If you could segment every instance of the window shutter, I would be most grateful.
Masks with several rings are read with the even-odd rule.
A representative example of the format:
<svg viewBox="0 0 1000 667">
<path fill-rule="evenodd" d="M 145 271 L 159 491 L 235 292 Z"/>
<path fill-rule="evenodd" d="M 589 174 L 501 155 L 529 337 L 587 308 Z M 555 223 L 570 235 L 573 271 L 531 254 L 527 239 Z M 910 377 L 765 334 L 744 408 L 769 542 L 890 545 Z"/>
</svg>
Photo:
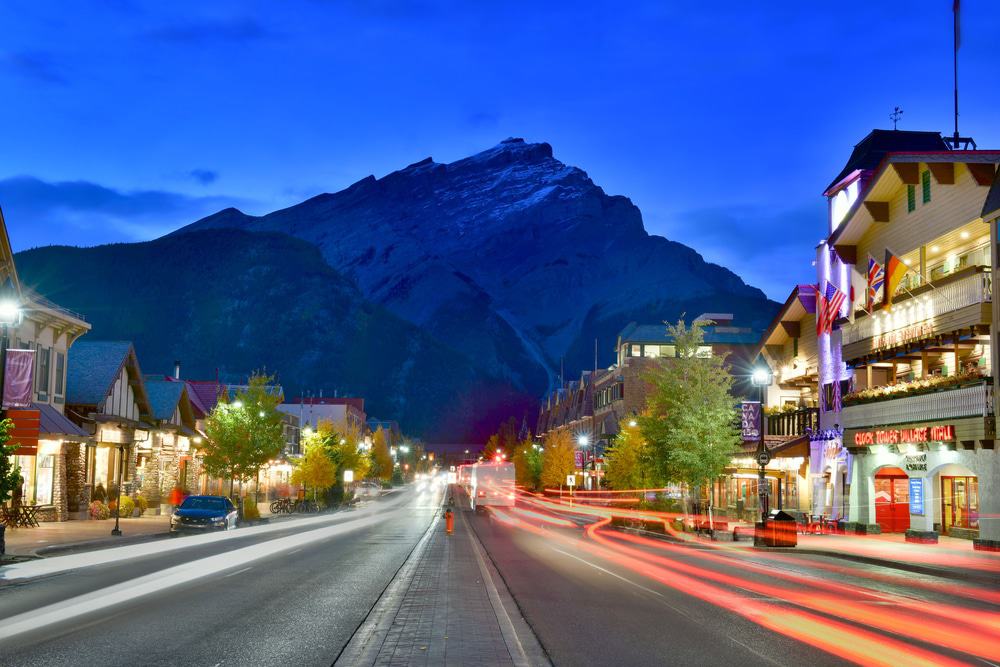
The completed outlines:
<svg viewBox="0 0 1000 667">
<path fill-rule="evenodd" d="M 926 170 L 921 173 L 922 199 L 922 203 L 927 205 L 931 200 L 931 185 L 930 172 Z"/>
<path fill-rule="evenodd" d="M 916 207 L 916 203 L 915 186 L 910 183 L 907 187 L 907 208 L 908 212 L 913 212 Z"/>
</svg>

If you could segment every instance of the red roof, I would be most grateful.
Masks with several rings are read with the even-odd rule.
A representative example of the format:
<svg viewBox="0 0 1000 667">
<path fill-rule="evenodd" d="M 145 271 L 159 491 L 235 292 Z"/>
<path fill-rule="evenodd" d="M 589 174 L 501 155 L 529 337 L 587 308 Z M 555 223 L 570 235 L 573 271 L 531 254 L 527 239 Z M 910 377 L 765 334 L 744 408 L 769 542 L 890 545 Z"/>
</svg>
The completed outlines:
<svg viewBox="0 0 1000 667">
<path fill-rule="evenodd" d="M 307 405 L 349 405 L 354 407 L 359 411 L 364 412 L 364 399 L 359 397 L 298 397 L 289 402 L 296 403 Z"/>
</svg>

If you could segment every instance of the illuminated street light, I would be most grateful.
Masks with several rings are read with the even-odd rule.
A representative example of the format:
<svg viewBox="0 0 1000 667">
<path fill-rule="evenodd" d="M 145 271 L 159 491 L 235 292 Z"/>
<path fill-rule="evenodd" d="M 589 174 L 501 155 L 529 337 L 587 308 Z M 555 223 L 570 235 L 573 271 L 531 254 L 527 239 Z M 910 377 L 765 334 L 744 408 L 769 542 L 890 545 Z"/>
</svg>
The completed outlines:
<svg viewBox="0 0 1000 667">
<path fill-rule="evenodd" d="M 236 400 L 231 404 L 233 408 L 238 409 L 243 408 L 243 404 L 241 400 Z"/>
<path fill-rule="evenodd" d="M 751 380 L 753 385 L 759 387 L 765 387 L 771 385 L 773 377 L 770 370 L 765 367 L 757 367 L 752 371 Z"/>
<path fill-rule="evenodd" d="M 15 326 L 20 324 L 22 316 L 22 309 L 16 300 L 12 298 L 6 298 L 0 301 L 0 323 L 4 326 Z"/>
<path fill-rule="evenodd" d="M 637 421 L 634 419 L 633 419 L 628 422 L 628 426 L 632 428 L 635 428 L 637 425 Z"/>
<path fill-rule="evenodd" d="M 585 447 L 589 445 L 589 440 L 588 436 L 584 435 L 580 435 L 577 439 L 578 444 L 582 447 Z"/>
</svg>

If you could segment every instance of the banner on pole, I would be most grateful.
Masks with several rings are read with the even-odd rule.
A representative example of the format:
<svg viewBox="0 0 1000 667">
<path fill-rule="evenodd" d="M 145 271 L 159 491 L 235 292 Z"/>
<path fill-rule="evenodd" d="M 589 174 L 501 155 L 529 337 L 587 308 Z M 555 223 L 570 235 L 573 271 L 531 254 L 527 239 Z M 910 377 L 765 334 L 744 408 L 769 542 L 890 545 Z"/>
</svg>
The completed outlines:
<svg viewBox="0 0 1000 667">
<path fill-rule="evenodd" d="M 2 405 L 3 409 L 16 408 L 29 408 L 32 403 L 32 395 L 34 360 L 35 351 L 28 349 L 9 349 L 6 353 L 6 366 L 4 370 L 3 395 Z"/>
<path fill-rule="evenodd" d="M 761 407 L 760 402 L 754 402 L 746 401 L 742 403 L 741 419 L 742 425 L 742 436 L 744 441 L 756 441 L 760 439 L 760 429 Z"/>
</svg>

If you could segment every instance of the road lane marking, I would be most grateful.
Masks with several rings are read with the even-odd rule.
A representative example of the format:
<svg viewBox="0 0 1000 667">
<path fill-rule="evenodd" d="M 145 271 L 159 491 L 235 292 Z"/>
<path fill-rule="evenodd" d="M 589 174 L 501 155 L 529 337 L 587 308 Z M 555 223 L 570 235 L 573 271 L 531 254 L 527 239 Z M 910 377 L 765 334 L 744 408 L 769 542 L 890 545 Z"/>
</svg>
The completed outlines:
<svg viewBox="0 0 1000 667">
<path fill-rule="evenodd" d="M 226 578 L 234 576 L 248 571 L 254 568 L 250 566 L 249 566 L 228 574 L 223 577 Z"/>
<path fill-rule="evenodd" d="M 660 592 L 637 583 L 625 577 L 593 563 L 574 554 L 552 547 L 554 551 L 574 559 L 604 573 L 616 578 L 633 586 L 660 597 L 665 598 L 664 594 Z M 685 615 L 683 611 L 678 609 L 677 611 Z M 674 607 L 668 604 L 672 609 Z"/>
<path fill-rule="evenodd" d="M 114 606 L 131 602 L 148 595 L 265 558 L 324 539 L 374 525 L 389 516 L 412 516 L 406 507 L 373 516 L 355 516 L 352 520 L 284 537 L 195 560 L 145 575 L 132 580 L 97 590 L 0 620 L 0 643 L 18 635 Z"/>
<path fill-rule="evenodd" d="M 278 532 L 294 528 L 306 529 L 331 523 L 338 524 L 389 511 L 398 511 L 394 507 L 405 502 L 406 494 L 400 494 L 387 502 L 350 512 L 340 512 L 326 516 L 311 517 L 271 524 L 254 526 L 233 531 L 223 531 L 212 534 L 194 535 L 125 546 L 102 549 L 8 565 L 0 567 L 0 581 L 9 581 L 49 575 L 76 569 L 119 562 L 129 559 L 162 554 L 195 546 L 203 546 L 225 541 Z"/>
</svg>

